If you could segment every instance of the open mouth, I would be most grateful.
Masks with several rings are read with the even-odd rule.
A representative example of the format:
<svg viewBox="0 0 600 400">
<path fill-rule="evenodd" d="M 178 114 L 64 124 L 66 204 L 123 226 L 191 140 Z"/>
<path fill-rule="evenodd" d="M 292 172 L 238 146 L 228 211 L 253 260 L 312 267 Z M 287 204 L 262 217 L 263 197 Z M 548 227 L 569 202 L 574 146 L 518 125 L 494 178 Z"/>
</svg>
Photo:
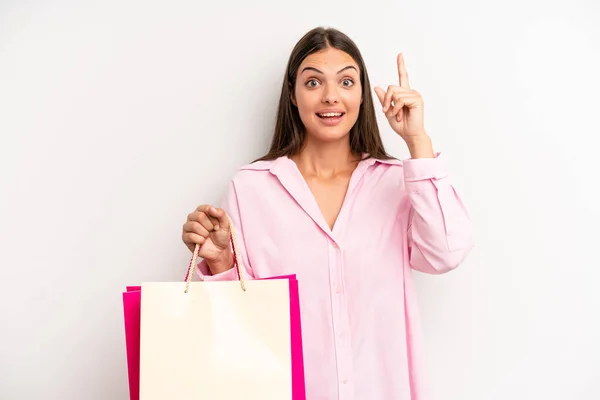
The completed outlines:
<svg viewBox="0 0 600 400">
<path fill-rule="evenodd" d="M 327 120 L 328 119 L 333 120 L 337 118 L 341 118 L 341 117 L 346 114 L 343 112 L 336 112 L 332 113 L 318 113 L 316 114 L 319 118 Z"/>
</svg>

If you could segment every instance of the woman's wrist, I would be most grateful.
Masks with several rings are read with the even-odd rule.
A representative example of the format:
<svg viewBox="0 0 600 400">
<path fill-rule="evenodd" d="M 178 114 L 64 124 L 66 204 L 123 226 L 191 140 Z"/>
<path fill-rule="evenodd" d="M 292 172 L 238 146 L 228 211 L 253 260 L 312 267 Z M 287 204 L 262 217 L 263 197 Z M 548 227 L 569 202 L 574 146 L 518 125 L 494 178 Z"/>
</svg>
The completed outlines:
<svg viewBox="0 0 600 400">
<path fill-rule="evenodd" d="M 232 268 L 234 263 L 232 251 L 227 250 L 222 252 L 220 256 L 215 260 L 206 260 L 212 275 L 215 275 L 226 271 Z"/>
<path fill-rule="evenodd" d="M 420 158 L 434 158 L 435 156 L 431 139 L 428 135 L 423 135 L 412 138 L 405 140 L 411 155 L 411 158 L 415 159 Z"/>
</svg>

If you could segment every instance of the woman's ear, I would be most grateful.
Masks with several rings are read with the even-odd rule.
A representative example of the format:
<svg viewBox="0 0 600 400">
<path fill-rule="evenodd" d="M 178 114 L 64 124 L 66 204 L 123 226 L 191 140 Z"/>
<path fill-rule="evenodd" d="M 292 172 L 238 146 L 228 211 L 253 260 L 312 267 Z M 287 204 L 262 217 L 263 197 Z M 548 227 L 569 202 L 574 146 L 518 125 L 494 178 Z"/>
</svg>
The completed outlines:
<svg viewBox="0 0 600 400">
<path fill-rule="evenodd" d="M 290 96 L 291 101 L 294 106 L 297 107 L 297 105 L 295 97 L 293 91 Z"/>
</svg>

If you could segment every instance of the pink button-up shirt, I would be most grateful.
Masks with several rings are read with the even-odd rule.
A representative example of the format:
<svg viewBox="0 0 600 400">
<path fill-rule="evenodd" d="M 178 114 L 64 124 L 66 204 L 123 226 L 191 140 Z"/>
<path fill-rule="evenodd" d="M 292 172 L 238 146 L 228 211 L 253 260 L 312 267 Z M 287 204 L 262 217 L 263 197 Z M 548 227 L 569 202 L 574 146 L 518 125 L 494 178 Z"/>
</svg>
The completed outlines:
<svg viewBox="0 0 600 400">
<path fill-rule="evenodd" d="M 473 246 L 469 217 L 451 181 L 442 154 L 433 159 L 387 160 L 368 159 L 361 161 L 353 173 L 343 205 L 333 229 L 329 228 L 310 190 L 295 163 L 285 156 L 272 161 L 260 161 L 240 168 L 231 181 L 222 207 L 229 215 L 236 229 L 238 250 L 247 274 L 254 278 L 296 274 L 299 284 L 307 400 L 425 400 L 420 329 L 412 269 L 431 274 L 445 273 L 457 267 Z M 212 276 L 203 260 L 197 270 L 201 280 L 238 279 L 234 269 Z"/>
</svg>

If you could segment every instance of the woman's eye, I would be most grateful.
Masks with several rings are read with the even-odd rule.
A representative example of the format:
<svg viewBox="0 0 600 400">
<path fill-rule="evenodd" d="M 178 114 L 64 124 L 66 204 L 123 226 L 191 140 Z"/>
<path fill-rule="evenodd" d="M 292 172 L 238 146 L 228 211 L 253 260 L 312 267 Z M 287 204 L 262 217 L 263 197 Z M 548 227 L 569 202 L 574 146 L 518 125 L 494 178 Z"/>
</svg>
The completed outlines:
<svg viewBox="0 0 600 400">
<path fill-rule="evenodd" d="M 353 85 L 354 83 L 355 82 L 351 79 L 345 79 L 342 81 L 344 86 L 349 87 Z"/>
<path fill-rule="evenodd" d="M 309 80 L 306 84 L 309 88 L 313 88 L 317 86 L 318 84 L 318 82 L 316 80 L 312 79 L 313 80 Z"/>
</svg>

